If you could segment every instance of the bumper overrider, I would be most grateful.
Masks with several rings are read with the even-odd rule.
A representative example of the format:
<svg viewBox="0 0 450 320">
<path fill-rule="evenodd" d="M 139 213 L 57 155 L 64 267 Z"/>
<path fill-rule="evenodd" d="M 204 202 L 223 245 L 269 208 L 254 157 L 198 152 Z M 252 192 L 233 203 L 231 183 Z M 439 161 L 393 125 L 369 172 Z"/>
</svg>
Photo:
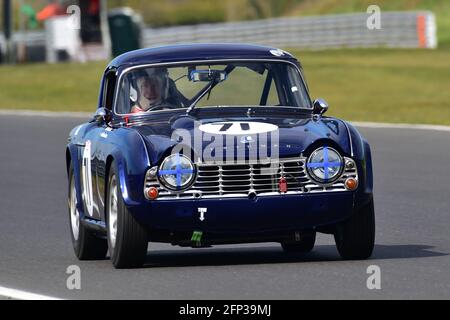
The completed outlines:
<svg viewBox="0 0 450 320">
<path fill-rule="evenodd" d="M 150 168 L 147 173 L 143 189 L 146 200 L 144 205 L 128 208 L 141 222 L 157 233 L 162 230 L 172 235 L 183 233 L 188 237 L 196 230 L 217 240 L 211 242 L 218 243 L 222 238 L 242 238 L 249 242 L 252 238 L 261 239 L 274 237 L 281 240 L 282 235 L 295 236 L 296 232 L 334 224 L 349 218 L 353 212 L 355 195 L 359 182 L 358 169 L 354 159 L 342 157 L 342 168 L 337 178 L 332 183 L 320 183 L 313 179 L 308 169 L 308 159 L 301 156 L 297 158 L 281 159 L 275 162 L 261 163 L 205 164 L 199 163 L 195 164 L 195 178 L 190 187 L 182 191 L 171 190 L 162 183 L 156 167 Z M 152 189 L 158 197 L 152 198 Z"/>
</svg>

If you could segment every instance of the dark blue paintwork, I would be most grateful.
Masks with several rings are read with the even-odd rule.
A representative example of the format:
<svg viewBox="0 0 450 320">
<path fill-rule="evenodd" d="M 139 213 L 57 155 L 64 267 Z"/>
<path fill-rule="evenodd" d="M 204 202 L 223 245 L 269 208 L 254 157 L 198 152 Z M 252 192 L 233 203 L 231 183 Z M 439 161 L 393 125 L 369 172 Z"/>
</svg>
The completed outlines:
<svg viewBox="0 0 450 320">
<path fill-rule="evenodd" d="M 278 57 L 270 53 L 270 50 L 279 50 L 275 48 L 261 46 L 244 44 L 198 44 L 196 45 L 177 45 L 160 47 L 143 49 L 130 52 L 117 57 L 109 64 L 108 68 L 118 68 L 124 66 L 131 66 L 158 63 L 169 63 L 185 61 L 202 60 L 244 59 L 266 59 L 290 61 L 296 62 L 297 61 L 293 56 L 286 52 L 283 56 Z"/>
<path fill-rule="evenodd" d="M 93 122 L 80 125 L 71 131 L 66 153 L 67 166 L 74 166 L 78 208 L 83 218 L 97 221 L 103 226 L 105 218 L 106 178 L 113 160 L 119 174 L 120 186 L 125 204 L 131 213 L 157 235 L 161 232 L 189 232 L 195 230 L 223 234 L 251 234 L 262 239 L 274 233 L 295 231 L 331 225 L 348 218 L 356 209 L 372 199 L 373 180 L 370 148 L 367 142 L 354 127 L 342 120 L 330 117 L 315 117 L 312 111 L 292 108 L 258 107 L 248 114 L 248 107 L 226 108 L 228 109 L 205 108 L 188 117 L 184 110 L 163 111 L 145 115 L 137 115 L 130 118 L 113 115 L 110 125 Z M 148 168 L 160 164 L 162 160 L 178 142 L 170 138 L 176 129 L 191 131 L 200 124 L 221 120 L 225 118 L 230 121 L 239 120 L 264 122 L 278 125 L 280 134 L 280 157 L 292 157 L 307 154 L 320 145 L 328 145 L 338 150 L 345 156 L 355 159 L 359 176 L 359 186 L 356 192 L 344 192 L 263 197 L 255 200 L 244 198 L 156 201 L 146 200 L 143 193 L 144 177 Z M 120 75 L 124 67 L 146 64 L 211 59 L 275 59 L 298 63 L 289 53 L 279 57 L 268 52 L 274 48 L 245 45 L 209 45 L 174 46 L 140 50 L 122 55 L 111 62 L 105 73 L 111 70 Z M 92 149 L 90 155 L 94 209 L 91 217 L 82 198 L 81 170 L 85 145 L 89 139 Z M 208 221 L 199 224 L 197 207 L 208 207 Z M 103 106 L 103 79 L 98 106 Z"/>
</svg>

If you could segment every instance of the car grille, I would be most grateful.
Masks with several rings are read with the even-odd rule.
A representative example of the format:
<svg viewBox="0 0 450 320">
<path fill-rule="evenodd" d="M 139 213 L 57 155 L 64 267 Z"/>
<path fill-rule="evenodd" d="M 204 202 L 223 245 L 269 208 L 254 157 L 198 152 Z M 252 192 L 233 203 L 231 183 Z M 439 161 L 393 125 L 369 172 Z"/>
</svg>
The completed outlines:
<svg viewBox="0 0 450 320">
<path fill-rule="evenodd" d="M 346 165 L 341 178 L 334 183 L 326 186 L 319 185 L 308 177 L 306 170 L 306 158 L 285 159 L 279 161 L 265 164 L 260 163 L 230 164 L 197 164 L 197 176 L 196 181 L 191 188 L 182 192 L 172 192 L 162 187 L 156 178 L 152 179 L 147 179 L 145 183 L 145 188 L 156 187 L 159 191 L 159 195 L 158 200 L 173 199 L 179 198 L 188 199 L 212 198 L 225 197 L 242 197 L 280 195 L 279 186 L 279 182 L 282 177 L 286 178 L 287 188 L 287 192 L 281 194 L 290 194 L 347 191 L 344 185 L 345 180 L 350 177 L 358 179 L 356 166 L 353 160 L 349 158 L 345 158 Z"/>
</svg>

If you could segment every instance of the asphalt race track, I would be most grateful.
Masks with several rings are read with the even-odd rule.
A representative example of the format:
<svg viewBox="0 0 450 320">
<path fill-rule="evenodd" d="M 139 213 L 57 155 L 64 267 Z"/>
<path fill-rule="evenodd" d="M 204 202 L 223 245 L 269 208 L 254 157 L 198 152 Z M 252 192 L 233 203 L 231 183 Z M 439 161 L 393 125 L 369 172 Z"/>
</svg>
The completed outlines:
<svg viewBox="0 0 450 320">
<path fill-rule="evenodd" d="M 0 286 L 66 299 L 315 299 L 319 298 L 332 299 L 450 299 L 450 293 L 450 149 L 450 132 L 411 129 L 361 128 L 362 132 L 372 145 L 375 177 L 375 201 L 377 225 L 376 247 L 372 259 L 365 261 L 341 261 L 331 236 L 320 235 L 315 250 L 309 254 L 284 254 L 278 244 L 265 244 L 217 247 L 206 249 L 187 249 L 160 244 L 150 244 L 146 267 L 140 269 L 126 270 L 114 270 L 109 260 L 93 262 L 80 262 L 75 258 L 70 240 L 69 221 L 66 201 L 65 144 L 70 129 L 85 119 L 0 115 Z M 81 290 L 70 290 L 66 288 L 67 267 L 76 264 L 81 268 Z M 381 268 L 381 290 L 369 290 L 366 285 L 368 268 L 372 264 Z"/>
</svg>

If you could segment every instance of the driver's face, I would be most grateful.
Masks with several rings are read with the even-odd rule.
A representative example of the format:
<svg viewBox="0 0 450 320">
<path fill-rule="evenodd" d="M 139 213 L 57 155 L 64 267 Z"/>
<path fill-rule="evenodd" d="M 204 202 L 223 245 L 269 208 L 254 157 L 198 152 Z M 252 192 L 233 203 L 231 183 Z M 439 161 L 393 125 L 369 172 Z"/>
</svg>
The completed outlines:
<svg viewBox="0 0 450 320">
<path fill-rule="evenodd" d="M 147 99 L 151 101 L 155 101 L 159 99 L 161 96 L 161 87 L 160 82 L 153 78 L 147 78 L 142 82 L 141 87 L 141 92 L 143 96 Z"/>
</svg>

